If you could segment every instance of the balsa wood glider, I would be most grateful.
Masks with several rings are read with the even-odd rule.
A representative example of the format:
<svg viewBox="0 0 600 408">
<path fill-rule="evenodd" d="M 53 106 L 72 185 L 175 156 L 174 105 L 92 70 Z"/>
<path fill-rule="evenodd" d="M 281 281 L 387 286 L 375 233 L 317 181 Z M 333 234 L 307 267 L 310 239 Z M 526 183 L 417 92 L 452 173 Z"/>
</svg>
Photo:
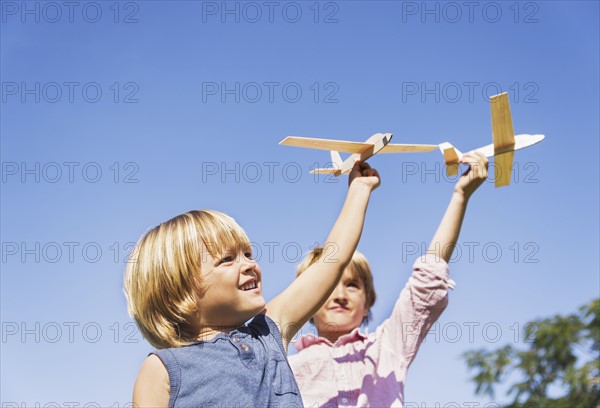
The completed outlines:
<svg viewBox="0 0 600 408">
<path fill-rule="evenodd" d="M 495 187 L 506 186 L 510 184 L 514 157 L 514 151 L 520 149 L 533 145 L 543 140 L 545 136 L 540 134 L 531 135 L 527 134 L 514 135 L 514 132 L 509 103 L 508 92 L 490 97 L 493 144 L 479 148 L 473 151 L 482 153 L 487 157 L 495 157 Z M 458 165 L 463 155 L 461 152 L 449 143 L 446 142 L 439 145 L 440 150 L 444 156 L 447 167 L 447 175 L 452 176 L 458 174 Z"/>
<path fill-rule="evenodd" d="M 325 150 L 329 150 L 331 155 L 331 160 L 333 164 L 333 168 L 321 168 L 310 171 L 311 173 L 324 174 L 332 174 L 336 176 L 349 173 L 357 160 L 363 161 L 378 153 L 400 153 L 429 152 L 438 148 L 438 145 L 393 144 L 389 143 L 392 138 L 392 133 L 376 133 L 369 138 L 364 142 L 357 142 L 288 136 L 278 144 L 290 146 Z M 343 162 L 338 152 L 353 153 Z"/>
</svg>

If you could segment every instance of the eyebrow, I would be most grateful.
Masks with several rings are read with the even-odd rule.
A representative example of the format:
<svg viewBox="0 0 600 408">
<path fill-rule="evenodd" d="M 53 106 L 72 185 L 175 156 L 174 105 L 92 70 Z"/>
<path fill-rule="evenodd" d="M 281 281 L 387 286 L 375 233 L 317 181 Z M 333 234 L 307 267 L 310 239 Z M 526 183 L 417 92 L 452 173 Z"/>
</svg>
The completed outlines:
<svg viewBox="0 0 600 408">
<path fill-rule="evenodd" d="M 242 248 L 239 246 L 236 247 L 224 247 L 222 251 L 220 252 L 219 256 L 235 254 Z"/>
<path fill-rule="evenodd" d="M 219 261 L 226 257 L 232 256 L 237 257 L 238 253 L 241 252 L 252 252 L 252 247 L 250 246 L 245 247 L 240 245 L 235 248 L 227 248 L 222 251 L 217 257 Z"/>
</svg>

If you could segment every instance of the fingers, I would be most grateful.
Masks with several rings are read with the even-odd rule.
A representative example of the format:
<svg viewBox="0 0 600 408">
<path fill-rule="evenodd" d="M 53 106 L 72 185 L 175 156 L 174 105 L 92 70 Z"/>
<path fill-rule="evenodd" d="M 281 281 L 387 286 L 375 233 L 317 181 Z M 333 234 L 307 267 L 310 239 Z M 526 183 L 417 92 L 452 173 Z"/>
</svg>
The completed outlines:
<svg viewBox="0 0 600 408">
<path fill-rule="evenodd" d="M 379 175 L 376 169 L 371 168 L 371 167 L 368 163 L 358 160 L 357 160 L 354 166 L 353 170 L 359 171 L 362 177 L 376 176 L 379 177 Z"/>
<path fill-rule="evenodd" d="M 486 168 L 488 165 L 488 160 L 486 156 L 482 153 L 477 151 L 470 151 L 472 152 L 465 153 L 461 159 L 461 163 L 468 164 L 480 163 L 480 164 L 485 166 Z"/>
<path fill-rule="evenodd" d="M 464 154 L 461 163 L 469 165 L 469 170 L 467 170 L 467 173 L 471 172 L 473 176 L 477 178 L 487 178 L 488 174 L 488 167 L 489 163 L 487 157 L 480 152 L 473 151 Z"/>
<path fill-rule="evenodd" d="M 353 170 L 357 170 L 362 172 L 364 170 L 369 169 L 371 168 L 369 164 L 365 162 L 360 160 L 356 160 L 355 164 L 354 162 Z"/>
<path fill-rule="evenodd" d="M 363 176 L 371 177 L 372 176 L 379 178 L 379 174 L 377 170 L 375 169 L 370 168 L 363 171 Z"/>
<path fill-rule="evenodd" d="M 361 183 L 369 185 L 373 189 L 378 187 L 380 184 L 380 177 L 378 171 L 375 169 L 371 168 L 371 166 L 363 161 L 357 160 L 354 165 L 352 170 L 350 174 L 351 178 L 349 181 L 350 185 L 353 180 L 360 180 Z"/>
</svg>

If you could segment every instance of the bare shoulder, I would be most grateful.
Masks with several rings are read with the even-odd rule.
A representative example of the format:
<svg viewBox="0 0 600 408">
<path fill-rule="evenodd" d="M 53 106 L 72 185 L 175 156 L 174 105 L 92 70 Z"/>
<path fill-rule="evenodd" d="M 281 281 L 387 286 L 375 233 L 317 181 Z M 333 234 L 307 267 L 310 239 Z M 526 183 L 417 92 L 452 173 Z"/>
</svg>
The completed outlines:
<svg viewBox="0 0 600 408">
<path fill-rule="evenodd" d="M 166 368 L 160 358 L 153 354 L 146 359 L 142 365 L 134 386 L 133 397 L 133 405 L 140 408 L 145 407 L 168 407 L 169 402 L 170 390 L 169 376 Z"/>
</svg>

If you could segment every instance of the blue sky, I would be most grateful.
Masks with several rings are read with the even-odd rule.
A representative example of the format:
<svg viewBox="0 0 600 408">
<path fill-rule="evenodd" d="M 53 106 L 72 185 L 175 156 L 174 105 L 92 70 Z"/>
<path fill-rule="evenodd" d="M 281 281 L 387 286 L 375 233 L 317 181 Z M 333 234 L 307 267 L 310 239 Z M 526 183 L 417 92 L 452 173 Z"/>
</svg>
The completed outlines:
<svg viewBox="0 0 600 408">
<path fill-rule="evenodd" d="M 492 348 L 511 342 L 529 320 L 570 311 L 599 295 L 599 167 L 599 7 L 596 1 L 566 2 L 404 2 L 398 1 L 266 2 L 137 1 L 129 2 L 1 2 L 1 244 L 1 400 L 4 406 L 56 403 L 60 406 L 126 406 L 140 364 L 151 349 L 128 318 L 122 287 L 123 261 L 132 245 L 147 229 L 184 211 L 201 208 L 217 209 L 236 217 L 260 253 L 266 299 L 272 298 L 290 283 L 301 254 L 325 239 L 345 197 L 346 180 L 312 176 L 309 170 L 330 160 L 326 152 L 277 146 L 287 134 L 361 141 L 376 132 L 392 132 L 396 143 L 452 143 L 464 152 L 492 142 L 488 96 L 508 90 L 516 133 L 545 133 L 542 144 L 516 153 L 513 185 L 499 189 L 486 182 L 471 200 L 450 272 L 458 284 L 434 333 L 429 335 L 408 375 L 405 400 L 419 406 L 485 404 L 491 400 L 476 396 L 460 353 L 471 349 Z M 372 263 L 378 295 L 370 331 L 386 318 L 409 275 L 412 262 L 431 238 L 450 198 L 454 183 L 445 176 L 440 153 L 416 155 L 380 155 L 368 161 L 382 174 L 382 186 L 373 195 L 359 248 Z"/>
</svg>

